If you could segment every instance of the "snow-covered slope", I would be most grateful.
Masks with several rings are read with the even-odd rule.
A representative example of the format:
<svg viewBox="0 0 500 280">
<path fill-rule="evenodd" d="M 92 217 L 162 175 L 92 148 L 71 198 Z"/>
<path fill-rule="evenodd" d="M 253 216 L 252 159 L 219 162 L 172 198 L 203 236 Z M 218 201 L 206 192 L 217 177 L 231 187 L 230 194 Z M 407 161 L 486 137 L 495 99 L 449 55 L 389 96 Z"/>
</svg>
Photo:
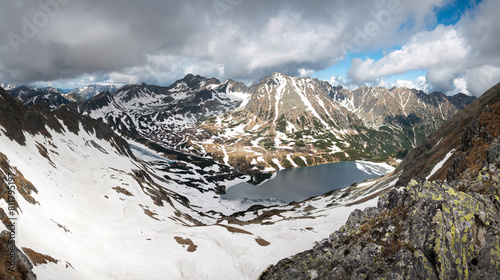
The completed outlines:
<svg viewBox="0 0 500 280">
<path fill-rule="evenodd" d="M 210 79 L 189 75 L 168 87 L 153 86 L 144 84 L 124 86 L 113 93 L 104 92 L 79 106 L 77 110 L 94 118 L 102 118 L 118 132 L 132 138 L 143 137 L 171 148 L 182 146 L 188 141 L 184 136 L 184 131 L 193 129 L 200 121 L 209 117 L 220 115 L 240 105 L 248 96 L 245 92 L 246 87 L 242 84 L 229 80 L 223 83 L 214 78 Z"/>
<path fill-rule="evenodd" d="M 369 200 L 358 205 L 345 206 L 366 191 L 335 192 L 326 196 L 291 205 L 259 209 L 232 215 L 236 211 L 245 210 L 220 199 L 220 188 L 248 179 L 244 176 L 227 180 L 221 165 L 186 156 L 174 162 L 138 143 L 134 143 L 132 151 L 124 140 L 116 135 L 103 123 L 81 116 L 63 106 L 54 112 L 36 106 L 28 108 L 0 90 L 0 189 L 7 194 L 8 178 L 15 180 L 17 219 L 16 245 L 36 264 L 33 270 L 39 279 L 253 279 L 269 264 L 311 246 L 315 240 L 341 225 L 353 209 L 374 205 L 376 200 Z M 8 214 L 7 197 L 0 198 L 0 208 Z M 294 246 L 285 246 L 293 242 Z"/>
</svg>

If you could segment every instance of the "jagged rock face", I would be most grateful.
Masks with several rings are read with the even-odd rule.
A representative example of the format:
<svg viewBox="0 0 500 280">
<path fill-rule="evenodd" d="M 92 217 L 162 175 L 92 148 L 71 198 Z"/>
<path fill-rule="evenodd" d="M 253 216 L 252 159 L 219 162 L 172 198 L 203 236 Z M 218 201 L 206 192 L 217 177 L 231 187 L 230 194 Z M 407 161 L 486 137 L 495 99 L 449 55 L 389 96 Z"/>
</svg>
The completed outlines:
<svg viewBox="0 0 500 280">
<path fill-rule="evenodd" d="M 22 86 L 10 91 L 10 95 L 14 97 L 26 105 L 31 106 L 45 102 L 51 109 L 55 109 L 59 107 L 64 104 L 68 104 L 70 101 L 63 97 L 62 93 L 55 89 L 51 88 L 47 88 L 37 89 Z"/>
<path fill-rule="evenodd" d="M 423 139 L 458 112 L 476 98 L 461 94 L 453 96 L 447 96 L 441 93 L 435 92 L 429 94 L 413 89 L 395 87 L 390 89 L 378 87 L 361 87 L 355 90 L 349 90 L 341 88 L 334 88 L 330 95 L 335 100 L 347 108 L 361 117 L 367 127 L 394 126 L 399 127 L 415 146 Z"/>
<path fill-rule="evenodd" d="M 47 123 L 53 130 L 60 131 L 62 127 L 60 125 L 55 119 L 53 115 L 49 113 L 50 109 L 42 105 L 30 108 L 29 108 L 17 101 L 3 90 L 0 88 L 0 124 L 3 128 L 5 135 L 11 139 L 21 144 L 25 144 L 25 138 L 23 131 L 27 132 L 32 135 L 39 133 L 49 137 L 51 135 L 46 131 L 45 126 Z M 49 114 L 45 115 L 42 114 L 43 111 Z M 37 110 L 37 108 L 41 108 L 43 110 Z"/>
<path fill-rule="evenodd" d="M 220 84 L 219 80 L 215 78 L 205 78 L 198 75 L 188 74 L 182 79 L 177 81 L 170 86 L 169 89 L 174 89 L 174 88 L 178 89 L 182 88 L 195 91 L 198 91 L 209 85 L 216 84 Z"/>
<path fill-rule="evenodd" d="M 33 266 L 30 262 L 28 258 L 13 242 L 14 240 L 9 238 L 10 235 L 8 231 L 3 231 L 0 235 L 0 279 L 20 279 L 35 280 L 37 279 L 36 275 L 32 272 Z M 11 257 L 15 257 L 12 261 Z"/>
<path fill-rule="evenodd" d="M 465 107 L 469 104 L 473 102 L 476 98 L 473 96 L 466 95 L 462 93 L 459 93 L 453 96 L 447 96 L 448 101 L 449 101 L 453 104 L 458 108 L 461 109 Z"/>
<path fill-rule="evenodd" d="M 319 126 L 326 130 L 331 129 L 339 130 L 343 128 L 350 128 L 349 118 L 355 119 L 348 111 L 342 108 L 330 99 L 328 94 L 331 90 L 331 86 L 325 82 L 321 82 L 316 79 L 306 78 L 299 79 L 276 73 L 271 76 L 263 79 L 258 83 L 252 86 L 249 91 L 251 97 L 247 105 L 242 109 L 244 117 L 250 120 L 255 116 L 257 117 L 255 123 L 251 123 L 243 128 L 246 130 L 252 130 L 255 126 L 260 124 L 263 129 L 282 132 L 293 132 L 314 129 Z"/>
<path fill-rule="evenodd" d="M 310 250 L 280 261 L 262 274 L 260 279 L 498 279 L 500 275 L 500 164 L 500 83 L 468 106 L 409 154 L 395 173 L 401 173 L 397 185 L 405 184 L 382 195 L 376 208 L 354 211 L 344 226 Z M 428 181 L 422 178 L 408 180 L 414 174 L 431 179 L 448 179 L 448 181 Z"/>
<path fill-rule="evenodd" d="M 427 177 L 430 179 L 452 180 L 458 178 L 460 174 L 467 169 L 481 169 L 486 158 L 486 150 L 485 146 L 490 145 L 495 138 L 499 136 L 500 130 L 498 129 L 500 112 L 500 84 L 497 84 L 468 106 L 467 106 L 441 127 L 424 140 L 422 144 L 410 152 L 400 164 L 395 172 L 402 172 L 397 185 L 402 186 L 406 185 L 413 177 Z M 441 163 L 442 168 L 436 169 L 435 173 L 431 174 L 437 163 Z"/>
</svg>

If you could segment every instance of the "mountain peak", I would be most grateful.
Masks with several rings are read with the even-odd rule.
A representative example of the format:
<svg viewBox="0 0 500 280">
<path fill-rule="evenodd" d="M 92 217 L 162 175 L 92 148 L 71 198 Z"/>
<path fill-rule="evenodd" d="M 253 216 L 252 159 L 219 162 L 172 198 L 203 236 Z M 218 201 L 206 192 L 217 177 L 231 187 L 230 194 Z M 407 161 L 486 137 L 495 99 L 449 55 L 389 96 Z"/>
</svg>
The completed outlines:
<svg viewBox="0 0 500 280">
<path fill-rule="evenodd" d="M 70 102 L 63 96 L 62 92 L 54 88 L 47 87 L 45 88 L 31 88 L 24 86 L 20 86 L 13 90 L 9 91 L 10 95 L 15 98 L 22 102 L 28 106 L 32 106 L 43 102 L 47 103 L 53 110 L 64 104 L 68 104 Z"/>
<path fill-rule="evenodd" d="M 190 73 L 180 80 L 177 81 L 173 84 L 176 84 L 180 82 L 184 82 L 188 87 L 195 89 L 197 89 L 207 84 L 217 84 L 222 83 L 216 78 L 209 78 L 198 75 L 194 75 Z"/>
<path fill-rule="evenodd" d="M 0 83 L 0 87 L 7 91 L 12 90 L 20 86 L 18 86 L 18 85 L 10 83 L 2 83 L 1 85 Z"/>
</svg>

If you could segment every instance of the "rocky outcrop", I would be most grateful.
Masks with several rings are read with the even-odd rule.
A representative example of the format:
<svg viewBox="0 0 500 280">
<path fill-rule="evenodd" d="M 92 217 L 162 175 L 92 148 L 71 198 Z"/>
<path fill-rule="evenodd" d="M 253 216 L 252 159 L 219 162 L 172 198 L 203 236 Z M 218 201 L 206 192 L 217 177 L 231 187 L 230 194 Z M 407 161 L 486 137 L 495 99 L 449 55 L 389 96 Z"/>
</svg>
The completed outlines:
<svg viewBox="0 0 500 280">
<path fill-rule="evenodd" d="M 477 170 L 482 168 L 486 159 L 487 148 L 496 137 L 500 136 L 500 84 L 497 84 L 472 103 L 467 106 L 447 122 L 434 132 L 417 147 L 408 153 L 408 154 L 398 167 L 395 172 L 401 172 L 397 186 L 404 186 L 414 177 L 429 177 L 429 179 L 453 180 L 466 169 L 471 168 Z M 442 168 L 433 174 L 431 174 L 434 168 L 439 162 L 443 161 L 449 152 L 451 156 L 446 161 L 442 162 Z"/>
<path fill-rule="evenodd" d="M 4 231 L 0 233 L 0 279 L 20 279 L 33 280 L 37 279 L 36 275 L 32 272 L 33 266 L 27 256 L 18 248 L 14 242 L 14 239 L 10 238 L 10 231 Z"/>
<path fill-rule="evenodd" d="M 261 275 L 260 279 L 498 279 L 500 275 L 500 200 L 499 169 L 483 170 L 475 180 L 463 180 L 450 184 L 445 183 L 413 180 L 405 187 L 394 189 L 380 197 L 378 207 L 354 211 L 344 226 L 328 238 L 318 243 L 313 249 L 283 260 L 268 269 Z M 459 189 L 471 189 L 479 188 L 484 192 L 466 191 L 459 191 Z"/>
</svg>

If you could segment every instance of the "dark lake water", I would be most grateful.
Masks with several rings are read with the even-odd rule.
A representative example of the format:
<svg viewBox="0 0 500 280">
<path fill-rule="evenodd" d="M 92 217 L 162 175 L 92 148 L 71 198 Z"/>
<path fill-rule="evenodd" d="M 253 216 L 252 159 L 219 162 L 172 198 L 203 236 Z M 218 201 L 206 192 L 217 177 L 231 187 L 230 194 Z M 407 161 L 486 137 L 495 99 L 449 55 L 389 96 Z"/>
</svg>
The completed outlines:
<svg viewBox="0 0 500 280">
<path fill-rule="evenodd" d="M 339 162 L 308 167 L 285 170 L 279 171 L 274 178 L 257 186 L 246 183 L 241 183 L 227 189 L 226 194 L 222 196 L 223 199 L 236 201 L 247 206 L 255 204 L 260 204 L 267 205 L 288 203 L 294 201 L 300 201 L 313 196 L 317 196 L 325 193 L 329 191 L 343 188 L 355 183 L 380 176 L 390 173 L 393 169 L 388 166 L 381 165 L 368 162 Z"/>
</svg>

